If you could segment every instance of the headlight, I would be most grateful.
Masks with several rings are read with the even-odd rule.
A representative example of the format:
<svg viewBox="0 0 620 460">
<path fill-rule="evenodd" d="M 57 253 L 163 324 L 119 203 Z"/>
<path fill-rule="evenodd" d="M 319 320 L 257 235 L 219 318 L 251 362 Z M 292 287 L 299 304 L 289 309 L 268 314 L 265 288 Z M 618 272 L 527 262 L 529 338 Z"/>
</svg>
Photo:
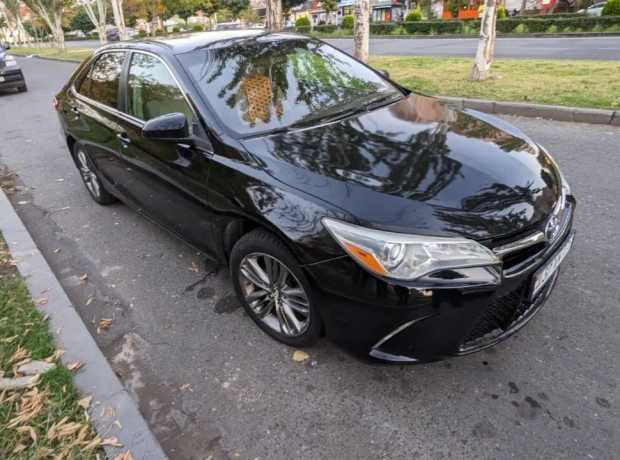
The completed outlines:
<svg viewBox="0 0 620 460">
<path fill-rule="evenodd" d="M 404 280 L 412 280 L 439 270 L 481 266 L 499 264 L 499 259 L 487 248 L 474 241 L 463 238 L 421 236 L 395 233 L 365 228 L 324 217 L 322 222 L 341 247 L 358 263 L 371 272 L 381 276 Z"/>
</svg>

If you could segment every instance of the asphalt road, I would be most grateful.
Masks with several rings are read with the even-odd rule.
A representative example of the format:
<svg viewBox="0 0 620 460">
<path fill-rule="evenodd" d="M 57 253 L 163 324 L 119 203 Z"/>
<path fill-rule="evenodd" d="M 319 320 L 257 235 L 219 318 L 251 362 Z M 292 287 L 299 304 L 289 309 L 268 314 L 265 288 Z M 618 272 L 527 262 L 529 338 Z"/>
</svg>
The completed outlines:
<svg viewBox="0 0 620 460">
<path fill-rule="evenodd" d="M 620 37 L 571 37 L 545 38 L 498 38 L 494 55 L 499 58 L 527 58 L 562 59 L 620 60 Z M 374 39 L 370 41 L 370 54 L 381 55 L 444 56 L 459 56 L 474 57 L 477 45 L 477 39 L 471 38 L 449 39 L 434 38 L 398 39 Z M 353 49 L 353 39 L 327 39 L 326 41 L 350 53 Z M 87 47 L 99 47 L 99 41 L 77 41 L 66 43 L 70 46 Z"/>
<path fill-rule="evenodd" d="M 29 84 L 29 93 L 0 95 L 0 163 L 7 167 L 3 186 L 18 186 L 10 198 L 110 362 L 131 391 L 162 444 L 173 459 L 240 458 L 244 459 L 509 458 L 616 458 L 620 448 L 619 378 L 620 374 L 620 284 L 616 281 L 620 268 L 619 153 L 620 129 L 614 127 L 508 118 L 554 152 L 579 200 L 576 226 L 578 237 L 573 251 L 567 259 L 558 286 L 545 308 L 524 330 L 506 342 L 485 352 L 434 364 L 413 366 L 378 366 L 360 362 L 325 340 L 309 351 L 312 359 L 303 365 L 292 361 L 293 350 L 266 337 L 242 311 L 234 298 L 226 272 L 206 276 L 199 254 L 120 204 L 100 208 L 88 196 L 66 150 L 50 100 L 73 69 L 73 64 L 20 58 Z M 113 318 L 112 328 L 97 335 L 96 324 L 102 318 Z"/>
</svg>

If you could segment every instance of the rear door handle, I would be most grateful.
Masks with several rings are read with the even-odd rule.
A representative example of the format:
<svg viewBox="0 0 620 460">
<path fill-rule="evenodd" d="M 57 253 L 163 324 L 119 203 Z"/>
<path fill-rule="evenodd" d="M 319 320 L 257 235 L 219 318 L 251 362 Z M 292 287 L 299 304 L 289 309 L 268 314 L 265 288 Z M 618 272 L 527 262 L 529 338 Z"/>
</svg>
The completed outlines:
<svg viewBox="0 0 620 460">
<path fill-rule="evenodd" d="M 121 144 L 125 149 L 131 141 L 127 134 L 128 133 L 123 132 L 117 134 L 117 138 L 120 140 Z"/>
</svg>

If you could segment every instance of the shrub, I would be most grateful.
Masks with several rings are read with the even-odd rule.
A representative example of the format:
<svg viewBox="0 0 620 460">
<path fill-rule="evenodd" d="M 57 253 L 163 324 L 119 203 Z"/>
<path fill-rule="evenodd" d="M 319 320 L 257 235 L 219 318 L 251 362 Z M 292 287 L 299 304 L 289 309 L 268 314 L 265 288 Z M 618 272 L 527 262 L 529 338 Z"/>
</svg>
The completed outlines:
<svg viewBox="0 0 620 460">
<path fill-rule="evenodd" d="M 609 0 L 605 5 L 602 11 L 602 16 L 620 16 L 620 0 Z"/>
<path fill-rule="evenodd" d="M 529 31 L 528 26 L 522 23 L 520 24 L 519 24 L 512 30 L 516 33 L 528 33 Z"/>
<path fill-rule="evenodd" d="M 334 33 L 337 29 L 337 25 L 324 25 L 314 26 L 314 31 L 316 32 L 328 34 Z"/>
<path fill-rule="evenodd" d="M 557 33 L 558 31 L 558 29 L 556 25 L 554 24 L 550 26 L 549 26 L 546 31 L 548 33 Z"/>
<path fill-rule="evenodd" d="M 392 23 L 370 23 L 370 33 L 374 35 L 390 35 L 395 28 L 396 28 L 396 24 Z"/>
<path fill-rule="evenodd" d="M 349 29 L 349 30 L 354 28 L 354 17 L 351 15 L 346 15 L 342 18 L 341 27 L 344 29 Z"/>
<path fill-rule="evenodd" d="M 504 19 L 507 17 L 507 13 L 505 7 L 501 6 L 497 8 L 497 19 Z"/>
<path fill-rule="evenodd" d="M 204 31 L 204 27 L 203 26 L 199 24 L 196 24 L 192 26 L 192 31 L 196 32 L 200 32 Z"/>
<path fill-rule="evenodd" d="M 138 31 L 138 35 L 141 39 L 142 38 L 146 37 L 147 34 L 145 30 L 143 29 L 142 29 Z"/>
<path fill-rule="evenodd" d="M 175 33 L 179 33 L 181 31 L 180 27 L 176 26 L 174 26 L 172 32 Z"/>
<path fill-rule="evenodd" d="M 296 28 L 306 28 L 304 27 L 310 28 L 311 26 L 311 24 L 309 18 L 304 16 L 305 17 L 301 17 L 296 20 L 295 25 Z"/>
<path fill-rule="evenodd" d="M 405 22 L 412 22 L 421 21 L 422 19 L 422 13 L 419 7 L 418 7 L 407 14 L 405 18 Z"/>
</svg>

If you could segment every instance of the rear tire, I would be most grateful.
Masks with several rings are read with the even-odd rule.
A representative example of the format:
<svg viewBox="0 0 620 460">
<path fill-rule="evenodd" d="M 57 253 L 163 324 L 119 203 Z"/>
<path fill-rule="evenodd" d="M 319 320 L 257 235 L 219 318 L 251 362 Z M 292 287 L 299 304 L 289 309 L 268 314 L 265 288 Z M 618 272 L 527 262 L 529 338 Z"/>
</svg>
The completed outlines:
<svg viewBox="0 0 620 460">
<path fill-rule="evenodd" d="M 313 345 L 321 335 L 321 320 L 318 308 L 317 296 L 294 256 L 282 241 L 270 232 L 262 229 L 256 229 L 242 237 L 233 247 L 230 258 L 230 269 L 231 277 L 236 294 L 248 314 L 264 332 L 279 341 L 293 347 L 305 347 Z"/>
<path fill-rule="evenodd" d="M 103 206 L 109 205 L 116 202 L 117 200 L 114 196 L 107 191 L 89 155 L 83 147 L 77 144 L 73 148 L 73 157 L 83 182 L 86 188 L 94 201 Z"/>
</svg>

